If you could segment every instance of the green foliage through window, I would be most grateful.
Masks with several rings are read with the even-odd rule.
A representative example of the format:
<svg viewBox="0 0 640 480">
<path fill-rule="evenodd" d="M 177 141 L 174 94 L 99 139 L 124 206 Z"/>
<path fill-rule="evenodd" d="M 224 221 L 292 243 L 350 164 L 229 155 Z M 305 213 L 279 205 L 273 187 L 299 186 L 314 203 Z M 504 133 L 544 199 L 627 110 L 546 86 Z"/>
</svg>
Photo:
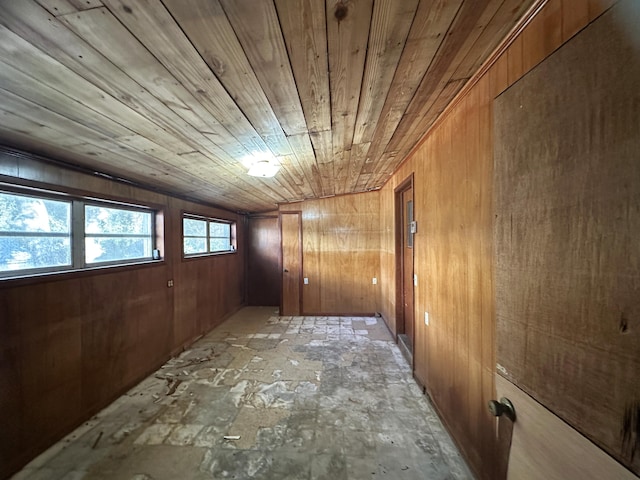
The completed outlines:
<svg viewBox="0 0 640 480">
<path fill-rule="evenodd" d="M 18 195 L 0 192 L 0 272 L 69 266 L 71 265 L 71 202 L 50 200 L 30 196 Z"/>
<path fill-rule="evenodd" d="M 110 262 L 124 263 L 135 260 L 151 259 L 154 246 L 153 212 L 129 207 L 121 208 L 97 204 L 88 204 L 78 199 L 57 199 L 27 194 L 0 192 L 0 278 L 19 274 L 84 268 L 90 264 Z M 74 215 L 84 215 L 84 221 L 73 222 Z M 76 225 L 77 232 L 73 230 L 72 225 Z"/>
<path fill-rule="evenodd" d="M 224 221 L 209 218 L 195 217 L 185 215 L 183 218 L 183 253 L 185 256 L 198 255 L 203 255 L 213 253 L 229 252 L 234 251 L 232 235 L 232 224 Z"/>
<path fill-rule="evenodd" d="M 152 214 L 148 212 L 110 208 L 100 206 L 86 205 L 85 210 L 85 262 L 90 263 L 149 258 L 152 256 Z"/>
</svg>

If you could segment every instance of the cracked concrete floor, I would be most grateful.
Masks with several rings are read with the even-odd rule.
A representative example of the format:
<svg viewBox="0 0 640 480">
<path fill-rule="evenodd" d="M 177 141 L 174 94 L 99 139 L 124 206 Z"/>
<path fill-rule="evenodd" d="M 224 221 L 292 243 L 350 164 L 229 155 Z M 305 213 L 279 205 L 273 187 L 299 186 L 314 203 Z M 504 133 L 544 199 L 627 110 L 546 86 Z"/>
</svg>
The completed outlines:
<svg viewBox="0 0 640 480">
<path fill-rule="evenodd" d="M 184 352 L 26 466 L 14 479 L 74 480 L 79 479 L 165 480 L 184 479 L 376 479 L 380 478 L 445 480 L 473 478 L 450 438 L 411 375 L 411 371 L 381 319 L 350 317 L 279 317 L 272 307 L 246 307 Z"/>
</svg>

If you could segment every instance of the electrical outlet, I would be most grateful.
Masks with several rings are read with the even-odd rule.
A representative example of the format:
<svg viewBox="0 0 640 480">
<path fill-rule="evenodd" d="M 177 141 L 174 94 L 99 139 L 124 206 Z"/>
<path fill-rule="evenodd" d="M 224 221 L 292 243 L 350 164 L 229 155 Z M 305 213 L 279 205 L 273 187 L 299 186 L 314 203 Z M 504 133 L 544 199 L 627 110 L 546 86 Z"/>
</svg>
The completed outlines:
<svg viewBox="0 0 640 480">
<path fill-rule="evenodd" d="M 308 277 L 304 277 L 303 282 L 306 285 L 310 284 L 309 283 L 309 281 Z"/>
<path fill-rule="evenodd" d="M 425 325 L 429 326 L 429 316 L 428 312 L 425 311 L 424 317 L 424 321 Z"/>
<path fill-rule="evenodd" d="M 377 278 L 375 277 L 373 277 L 372 282 L 373 285 L 376 285 L 377 283 Z"/>
</svg>

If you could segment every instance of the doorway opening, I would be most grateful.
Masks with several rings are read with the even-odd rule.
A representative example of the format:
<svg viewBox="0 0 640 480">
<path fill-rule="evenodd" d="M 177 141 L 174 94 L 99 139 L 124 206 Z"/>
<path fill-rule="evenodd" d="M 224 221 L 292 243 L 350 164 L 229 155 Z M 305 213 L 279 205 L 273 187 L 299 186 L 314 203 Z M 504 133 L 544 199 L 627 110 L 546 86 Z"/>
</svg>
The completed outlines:
<svg viewBox="0 0 640 480">
<path fill-rule="evenodd" d="M 415 331 L 414 318 L 414 250 L 413 246 L 414 228 L 414 217 L 413 174 L 406 179 L 394 190 L 395 202 L 395 241 L 396 275 L 396 330 L 398 345 L 413 368 L 414 335 Z"/>
</svg>

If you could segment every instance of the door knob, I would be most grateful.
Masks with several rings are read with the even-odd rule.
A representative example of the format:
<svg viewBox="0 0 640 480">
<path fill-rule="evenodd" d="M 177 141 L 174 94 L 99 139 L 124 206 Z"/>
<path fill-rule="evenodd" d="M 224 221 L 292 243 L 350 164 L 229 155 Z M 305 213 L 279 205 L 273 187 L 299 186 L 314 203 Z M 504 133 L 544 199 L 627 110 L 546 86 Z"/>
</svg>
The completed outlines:
<svg viewBox="0 0 640 480">
<path fill-rule="evenodd" d="M 499 402 L 496 400 L 492 400 L 488 402 L 488 407 L 491 414 L 497 417 L 504 415 L 511 420 L 514 421 L 516 420 L 516 416 L 515 409 L 511 401 L 507 397 L 502 397 Z"/>
</svg>

